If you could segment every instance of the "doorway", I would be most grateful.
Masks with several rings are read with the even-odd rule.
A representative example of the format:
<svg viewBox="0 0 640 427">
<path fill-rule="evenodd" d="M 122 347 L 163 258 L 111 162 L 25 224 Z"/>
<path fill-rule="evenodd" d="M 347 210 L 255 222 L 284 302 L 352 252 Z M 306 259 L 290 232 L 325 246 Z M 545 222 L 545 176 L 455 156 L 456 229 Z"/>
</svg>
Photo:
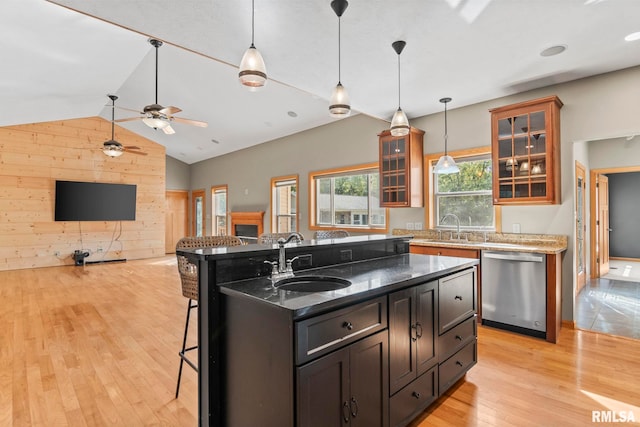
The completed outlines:
<svg viewBox="0 0 640 427">
<path fill-rule="evenodd" d="M 192 236 L 200 237 L 205 235 L 206 231 L 205 222 L 206 215 L 205 198 L 205 189 L 199 190 L 192 190 Z"/>
<path fill-rule="evenodd" d="M 165 230 L 165 254 L 175 253 L 176 244 L 180 238 L 188 235 L 188 191 L 166 191 Z"/>
<path fill-rule="evenodd" d="M 576 239 L 575 245 L 576 285 L 575 295 L 577 295 L 586 283 L 586 266 L 585 243 L 586 226 L 585 211 L 586 172 L 585 167 L 580 163 L 575 161 L 575 175 L 576 179 L 575 184 L 576 198 L 575 214 L 576 222 L 575 220 L 576 229 L 575 233 Z"/>
</svg>

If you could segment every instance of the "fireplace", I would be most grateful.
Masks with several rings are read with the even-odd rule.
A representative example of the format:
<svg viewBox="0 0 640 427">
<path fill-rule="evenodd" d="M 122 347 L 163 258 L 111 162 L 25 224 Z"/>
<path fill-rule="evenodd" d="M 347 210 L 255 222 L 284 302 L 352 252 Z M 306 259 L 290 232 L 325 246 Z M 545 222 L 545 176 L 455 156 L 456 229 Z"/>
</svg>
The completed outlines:
<svg viewBox="0 0 640 427">
<path fill-rule="evenodd" d="M 260 211 L 256 212 L 230 212 L 231 224 L 231 231 L 232 235 L 240 237 L 245 237 L 257 239 L 258 236 L 263 233 L 263 223 L 264 211 Z"/>
</svg>

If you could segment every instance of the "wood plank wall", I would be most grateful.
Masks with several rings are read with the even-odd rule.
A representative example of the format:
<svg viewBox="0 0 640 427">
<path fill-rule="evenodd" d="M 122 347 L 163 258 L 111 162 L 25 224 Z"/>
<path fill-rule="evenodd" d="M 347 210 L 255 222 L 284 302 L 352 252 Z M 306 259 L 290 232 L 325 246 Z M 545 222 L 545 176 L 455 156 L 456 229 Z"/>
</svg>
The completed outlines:
<svg viewBox="0 0 640 427">
<path fill-rule="evenodd" d="M 166 162 L 164 147 L 118 126 L 115 131 L 115 139 L 123 144 L 141 147 L 147 156 L 126 153 L 116 158 L 107 157 L 101 150 L 103 142 L 111 138 L 111 123 L 99 117 L 88 118 L 4 127 L 0 127 L 0 270 L 9 270 L 73 264 L 72 254 L 74 250 L 83 249 L 92 253 L 87 261 L 118 259 L 139 259 L 164 255 Z M 54 222 L 55 180 L 83 181 L 132 184 L 137 184 L 136 221 L 70 222 Z"/>
</svg>

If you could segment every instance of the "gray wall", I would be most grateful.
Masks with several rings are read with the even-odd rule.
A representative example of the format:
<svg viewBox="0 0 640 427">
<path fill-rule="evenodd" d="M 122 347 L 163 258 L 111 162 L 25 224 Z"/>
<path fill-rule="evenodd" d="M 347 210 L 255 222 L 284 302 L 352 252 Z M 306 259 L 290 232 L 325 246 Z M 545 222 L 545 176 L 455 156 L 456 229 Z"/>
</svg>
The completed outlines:
<svg viewBox="0 0 640 427">
<path fill-rule="evenodd" d="M 609 222 L 611 230 L 610 237 L 610 257 L 640 258 L 640 215 L 638 215 L 638 209 L 640 206 L 640 172 L 622 173 L 608 174 L 609 182 Z M 638 140 L 636 144 L 640 143 Z"/>
<path fill-rule="evenodd" d="M 550 95 L 557 95 L 565 103 L 561 113 L 561 134 L 562 204 L 548 206 L 507 206 L 503 208 L 502 227 L 504 231 L 511 231 L 514 223 L 520 224 L 522 233 L 564 234 L 569 236 L 569 247 L 563 258 L 563 319 L 573 319 L 574 259 L 573 249 L 574 235 L 574 153 L 573 144 L 640 133 L 640 102 L 640 67 L 629 69 L 505 97 L 461 108 L 455 109 L 455 83 L 444 83 L 441 92 L 432 97 L 453 96 L 448 116 L 449 150 L 456 150 L 490 145 L 490 120 L 489 109 L 509 104 Z M 300 181 L 300 230 L 308 235 L 308 172 L 312 171 L 377 161 L 378 151 L 377 134 L 389 125 L 385 121 L 358 115 L 340 121 L 244 150 L 191 165 L 191 188 L 209 188 L 213 185 L 229 184 L 229 210 L 265 210 L 265 230 L 269 229 L 269 186 L 271 177 L 298 173 Z M 441 152 L 443 148 L 443 113 L 410 119 L 411 124 L 425 131 L 425 154 Z M 390 215 L 390 228 L 401 228 L 408 222 L 426 222 L 423 208 L 392 209 Z M 590 168 L 589 161 L 596 162 L 592 153 L 581 163 Z M 603 155 L 615 159 L 619 158 L 607 149 Z M 636 164 L 640 163 L 621 154 L 621 159 Z M 583 158 L 585 150 L 583 146 L 578 152 Z M 208 193 L 207 206 L 211 206 Z"/>
<path fill-rule="evenodd" d="M 187 164 L 170 156 L 166 156 L 166 190 L 190 190 L 190 166 Z"/>
</svg>

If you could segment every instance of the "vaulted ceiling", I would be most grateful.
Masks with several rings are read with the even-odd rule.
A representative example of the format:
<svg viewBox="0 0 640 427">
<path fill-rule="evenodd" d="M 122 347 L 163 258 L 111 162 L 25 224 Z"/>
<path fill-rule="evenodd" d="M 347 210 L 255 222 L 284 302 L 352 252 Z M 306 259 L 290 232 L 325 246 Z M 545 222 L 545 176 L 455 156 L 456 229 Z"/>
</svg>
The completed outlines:
<svg viewBox="0 0 640 427">
<path fill-rule="evenodd" d="M 175 116 L 209 122 L 207 129 L 174 122 L 174 136 L 149 128 L 138 119 L 120 125 L 165 146 L 169 155 L 190 164 L 335 121 L 328 114 L 329 97 L 338 80 L 338 20 L 327 0 L 255 0 L 255 44 L 265 59 L 269 81 L 261 91 L 251 93 L 239 84 L 236 73 L 243 53 L 251 44 L 251 0 L 156 0 L 152 2 L 123 0 L 4 0 L 0 5 L 1 51 L 0 84 L 3 102 L 0 106 L 0 126 L 93 116 L 111 117 L 107 93 L 119 96 L 116 105 L 138 111 L 155 101 L 155 50 L 147 41 L 151 37 L 166 42 L 158 51 L 158 102 L 183 109 Z M 351 0 L 341 20 L 341 82 L 348 89 L 354 114 L 365 114 L 389 121 L 398 106 L 398 58 L 391 45 L 396 39 L 408 42 L 401 56 L 401 106 L 410 119 L 443 110 L 439 98 L 452 96 L 451 109 L 528 90 L 640 64 L 640 41 L 624 41 L 627 35 L 640 30 L 640 0 Z M 557 56 L 541 56 L 543 50 L 560 44 L 567 49 Z M 116 119 L 140 116 L 134 112 L 116 109 Z"/>
</svg>

